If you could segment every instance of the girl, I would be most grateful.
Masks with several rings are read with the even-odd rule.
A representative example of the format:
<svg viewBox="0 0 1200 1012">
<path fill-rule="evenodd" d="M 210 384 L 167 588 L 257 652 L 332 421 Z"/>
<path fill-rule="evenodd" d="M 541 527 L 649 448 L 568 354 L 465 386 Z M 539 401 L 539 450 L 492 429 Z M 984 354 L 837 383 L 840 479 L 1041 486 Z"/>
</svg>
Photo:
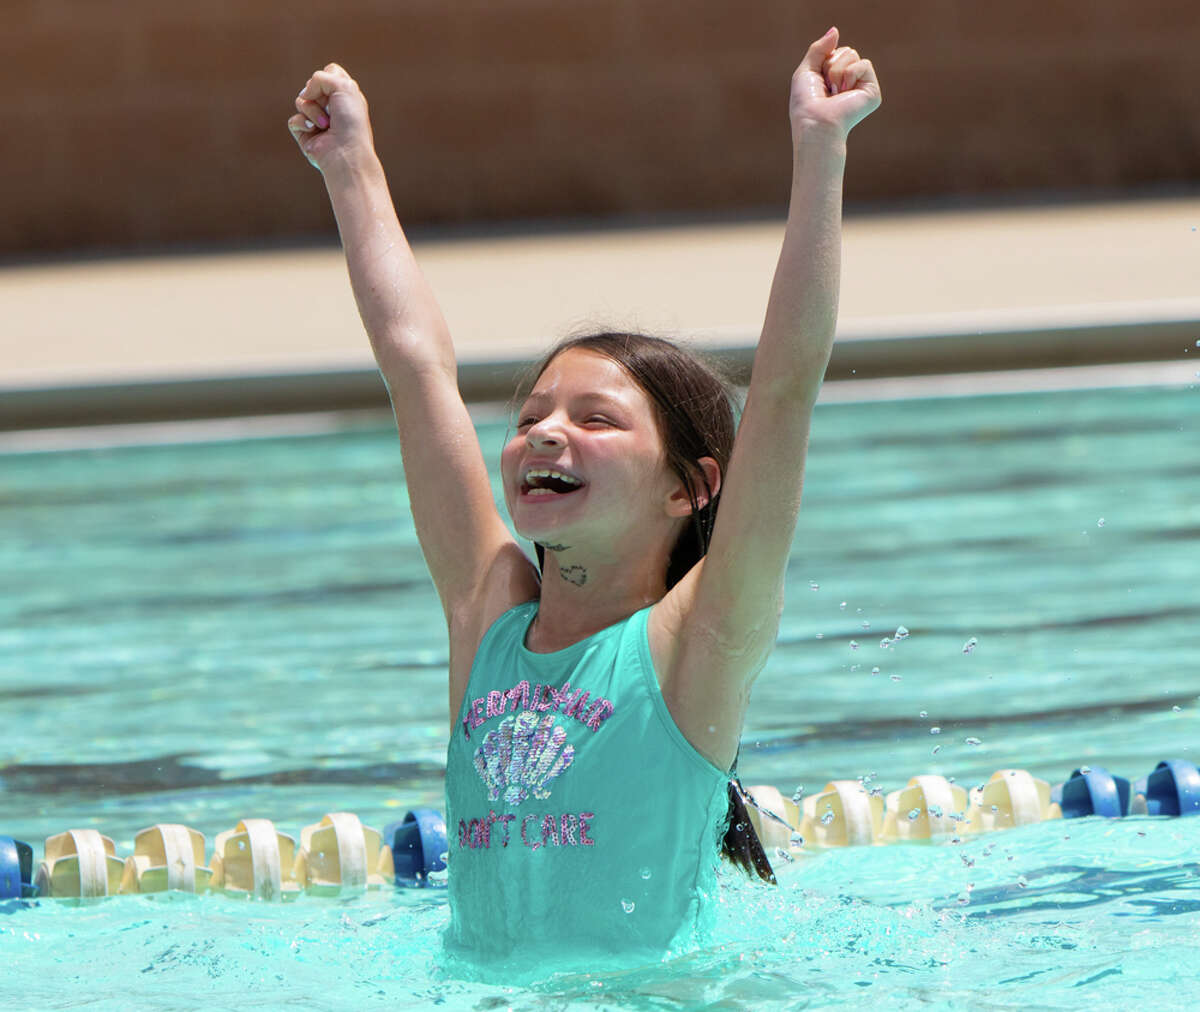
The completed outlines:
<svg viewBox="0 0 1200 1012">
<path fill-rule="evenodd" d="M 505 498 L 515 530 L 536 544 L 541 573 L 513 540 L 496 508 L 475 431 L 457 389 L 454 351 L 444 319 L 402 233 L 373 144 L 365 97 L 336 63 L 314 74 L 299 94 L 289 128 L 302 152 L 324 177 L 341 234 L 357 304 L 394 407 L 416 529 L 444 609 L 449 635 L 449 743 L 446 778 L 451 920 L 446 944 L 477 957 L 537 959 L 541 953 L 661 955 L 693 944 L 710 922 L 718 843 L 729 822 L 728 787 L 751 686 L 773 647 L 781 608 L 784 571 L 798 512 L 810 419 L 833 340 L 839 274 L 841 189 L 847 133 L 881 102 L 875 71 L 831 29 L 811 45 L 791 82 L 793 177 L 788 221 L 736 442 L 731 407 L 720 381 L 688 354 L 665 342 L 636 335 L 603 334 L 567 342 L 546 357 L 500 461 Z"/>
</svg>

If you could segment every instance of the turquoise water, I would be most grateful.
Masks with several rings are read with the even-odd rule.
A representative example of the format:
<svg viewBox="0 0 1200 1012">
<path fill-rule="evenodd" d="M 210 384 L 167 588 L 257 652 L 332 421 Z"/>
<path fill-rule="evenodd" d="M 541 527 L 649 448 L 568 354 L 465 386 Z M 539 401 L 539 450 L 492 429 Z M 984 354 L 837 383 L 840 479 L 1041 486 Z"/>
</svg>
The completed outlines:
<svg viewBox="0 0 1200 1012">
<path fill-rule="evenodd" d="M 440 806 L 445 734 L 445 645 L 439 608 L 412 533 L 394 436 L 383 424 L 314 436 L 0 456 L 0 718 L 0 831 L 34 843 L 72 826 L 101 828 L 127 855 L 136 831 L 156 821 L 182 821 L 212 836 L 243 817 L 264 815 L 292 834 L 330 810 L 352 810 L 377 827 L 420 803 Z M 779 646 L 751 701 L 741 759 L 744 781 L 817 791 L 828 779 L 867 776 L 890 791 L 917 773 L 943 772 L 969 787 L 1002 766 L 1021 766 L 1054 783 L 1084 762 L 1141 777 L 1161 758 L 1200 756 L 1200 438 L 1200 391 L 1150 389 L 820 406 Z M 274 907 L 214 897 L 123 898 L 83 909 L 50 903 L 0 914 L 0 1003 L 6 1007 L 221 1008 L 245 1000 L 310 1008 L 791 1009 L 848 1003 L 1065 1007 L 1126 1000 L 1177 1008 L 1200 983 L 1200 819 L 1055 822 L 962 841 L 810 853 L 781 866 L 778 891 L 727 879 L 715 944 L 669 965 L 584 976 L 533 966 L 520 982 L 468 982 L 442 968 L 437 937 L 447 915 L 441 893 L 422 891 Z M 494 462 L 505 425 L 481 421 L 481 436 Z M 901 644 L 879 645 L 903 624 L 911 633 Z"/>
</svg>

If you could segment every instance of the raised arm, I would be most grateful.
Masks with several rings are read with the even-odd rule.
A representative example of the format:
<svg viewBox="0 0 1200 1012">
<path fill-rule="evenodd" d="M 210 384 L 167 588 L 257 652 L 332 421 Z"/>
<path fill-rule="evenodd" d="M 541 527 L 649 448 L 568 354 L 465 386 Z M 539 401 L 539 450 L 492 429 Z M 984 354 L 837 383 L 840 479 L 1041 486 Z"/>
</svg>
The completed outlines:
<svg viewBox="0 0 1200 1012">
<path fill-rule="evenodd" d="M 719 764 L 726 765 L 734 758 L 750 685 L 773 648 L 782 604 L 784 574 L 797 520 L 812 412 L 832 347 L 836 320 L 840 265 L 842 180 L 848 131 L 880 104 L 880 91 L 873 67 L 852 49 L 839 46 L 836 28 L 811 45 L 792 80 L 790 103 L 793 167 L 788 219 L 734 451 L 721 490 L 721 503 L 707 557 L 663 601 L 661 644 L 674 643 L 656 655 L 672 714 L 692 743 Z"/>
<path fill-rule="evenodd" d="M 400 435 L 409 496 L 417 533 L 451 628 L 451 652 L 507 607 L 536 593 L 536 573 L 508 532 L 495 506 L 478 440 L 457 386 L 455 354 L 446 322 L 432 291 L 417 264 L 396 215 L 381 164 L 375 152 L 366 99 L 353 79 L 339 65 L 331 64 L 311 77 L 296 100 L 297 113 L 288 121 L 290 131 L 308 160 L 322 172 L 338 225 L 357 305 L 390 395 Z"/>
</svg>

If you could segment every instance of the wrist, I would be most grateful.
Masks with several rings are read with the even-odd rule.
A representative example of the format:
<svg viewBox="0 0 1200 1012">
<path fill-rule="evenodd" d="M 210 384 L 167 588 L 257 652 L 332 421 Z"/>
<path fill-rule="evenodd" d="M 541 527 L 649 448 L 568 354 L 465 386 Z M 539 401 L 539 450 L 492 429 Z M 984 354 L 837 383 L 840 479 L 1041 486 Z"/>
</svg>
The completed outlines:
<svg viewBox="0 0 1200 1012">
<path fill-rule="evenodd" d="M 338 150 L 332 153 L 321 163 L 320 170 L 331 195 L 337 190 L 352 188 L 377 181 L 383 177 L 382 164 L 373 148 L 362 149 Z"/>
<path fill-rule="evenodd" d="M 794 152 L 798 155 L 845 159 L 847 141 L 847 132 L 839 125 L 825 121 L 799 118 L 791 120 L 791 128 Z"/>
<path fill-rule="evenodd" d="M 797 124 L 793 123 L 793 183 L 798 184 L 807 181 L 813 181 L 815 177 L 826 179 L 843 177 L 846 158 L 846 134 L 835 126 L 823 123 L 809 124 Z"/>
</svg>

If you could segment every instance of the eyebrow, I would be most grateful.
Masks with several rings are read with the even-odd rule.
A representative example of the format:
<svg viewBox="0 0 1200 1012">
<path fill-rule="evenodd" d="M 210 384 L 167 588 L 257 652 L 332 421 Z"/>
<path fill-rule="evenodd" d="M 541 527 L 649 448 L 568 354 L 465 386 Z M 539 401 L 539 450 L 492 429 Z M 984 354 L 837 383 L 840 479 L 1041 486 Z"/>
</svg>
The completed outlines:
<svg viewBox="0 0 1200 1012">
<path fill-rule="evenodd" d="M 572 397 L 572 403 L 595 403 L 616 408 L 625 409 L 629 407 L 622 399 L 601 391 L 589 391 Z M 550 394 L 543 392 L 531 392 L 523 401 L 520 407 L 525 408 L 543 403 L 552 399 Z"/>
</svg>

